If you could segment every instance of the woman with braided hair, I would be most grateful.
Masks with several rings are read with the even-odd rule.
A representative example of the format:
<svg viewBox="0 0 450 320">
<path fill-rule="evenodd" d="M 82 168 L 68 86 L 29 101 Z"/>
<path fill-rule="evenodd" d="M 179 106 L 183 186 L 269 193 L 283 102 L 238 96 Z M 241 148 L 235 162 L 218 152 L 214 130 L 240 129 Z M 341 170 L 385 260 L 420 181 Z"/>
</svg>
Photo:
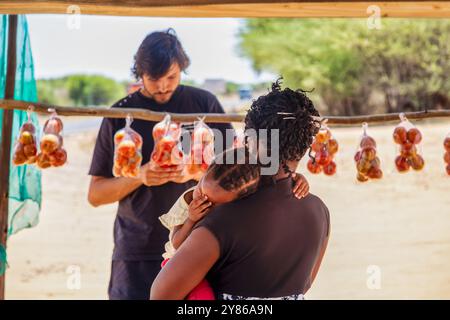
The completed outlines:
<svg viewBox="0 0 450 320">
<path fill-rule="evenodd" d="M 330 228 L 329 212 L 325 205 L 317 196 L 310 194 L 300 199 L 294 196 L 292 189 L 295 184 L 293 175 L 300 160 L 305 154 L 319 128 L 318 113 L 310 99 L 301 90 L 281 89 L 278 80 L 270 92 L 254 101 L 245 119 L 246 130 L 254 129 L 258 133 L 262 128 L 269 132 L 278 129 L 279 170 L 273 176 L 260 175 L 256 191 L 250 194 L 249 190 L 253 191 L 256 185 L 252 183 L 243 193 L 245 197 L 213 207 L 208 214 L 197 223 L 171 260 L 161 271 L 152 286 L 151 299 L 184 299 L 194 287 L 206 277 L 218 299 L 301 299 L 311 286 L 316 276 L 327 246 Z M 240 177 L 224 170 L 224 175 L 230 182 L 226 184 L 235 187 L 234 178 Z M 271 138 L 266 143 L 268 150 L 275 150 Z M 257 160 L 259 168 L 264 165 Z"/>
<path fill-rule="evenodd" d="M 191 232 L 195 224 L 205 217 L 213 207 L 239 199 L 241 199 L 255 192 L 260 182 L 260 167 L 256 162 L 252 163 L 250 160 L 250 154 L 248 148 L 242 147 L 243 148 L 230 149 L 218 155 L 211 164 L 206 173 L 201 179 L 196 187 L 191 188 L 184 192 L 168 212 L 159 218 L 163 225 L 170 231 L 169 240 L 165 245 L 165 252 L 163 255 L 164 260 L 161 266 L 164 266 L 174 254 Z M 188 300 L 210 300 L 214 299 L 214 294 L 211 288 L 207 282 L 204 280 L 192 290 L 187 297 Z M 309 186 L 305 191 L 301 191 L 304 184 L 307 183 L 302 176 L 296 176 L 296 183 L 294 187 L 295 195 L 300 198 L 307 195 Z"/>
</svg>

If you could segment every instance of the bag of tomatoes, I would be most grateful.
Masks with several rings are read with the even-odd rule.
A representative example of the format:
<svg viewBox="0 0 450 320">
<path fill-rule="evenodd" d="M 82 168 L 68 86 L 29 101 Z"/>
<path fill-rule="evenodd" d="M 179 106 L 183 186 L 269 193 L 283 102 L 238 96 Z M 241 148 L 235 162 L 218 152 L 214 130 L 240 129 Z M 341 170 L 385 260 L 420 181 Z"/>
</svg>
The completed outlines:
<svg viewBox="0 0 450 320">
<path fill-rule="evenodd" d="M 125 177 L 134 178 L 139 175 L 142 158 L 142 148 L 143 140 L 140 134 L 135 131 L 131 128 L 132 119 L 129 114 L 126 119 L 126 126 L 115 133 L 114 138 L 114 143 L 115 147 L 114 152 L 113 175 L 116 177 Z"/>
<path fill-rule="evenodd" d="M 44 169 L 51 167 L 59 167 L 65 164 L 67 160 L 67 153 L 63 146 L 63 123 L 54 110 L 49 109 L 49 111 L 52 111 L 50 118 L 45 122 L 43 129 L 43 134 L 40 143 L 40 152 L 37 157 L 36 163 L 39 168 Z"/>
<path fill-rule="evenodd" d="M 214 133 L 212 129 L 204 123 L 203 119 L 198 121 L 194 124 L 194 128 L 191 137 L 191 143 L 190 141 L 191 148 L 186 167 L 188 174 L 194 175 L 200 172 L 206 172 L 207 168 L 214 158 Z"/>
<path fill-rule="evenodd" d="M 184 159 L 184 155 L 180 147 L 181 129 L 180 124 L 171 121 L 170 115 L 166 115 L 163 120 L 155 125 L 152 132 L 154 140 L 154 148 L 151 155 L 151 161 L 162 168 L 166 168 L 176 166 L 183 164 Z"/>
<path fill-rule="evenodd" d="M 356 164 L 357 174 L 357 180 L 361 182 L 365 182 L 371 179 L 381 179 L 383 175 L 381 168 L 381 164 L 380 159 L 377 155 L 376 144 L 375 140 L 368 133 L 368 124 L 363 122 L 363 133 L 360 139 L 357 151 L 354 156 L 354 160 Z"/>
<path fill-rule="evenodd" d="M 401 122 L 395 127 L 393 134 L 394 142 L 398 145 L 397 152 L 397 156 L 395 160 L 395 164 L 397 171 L 402 173 L 407 172 L 411 168 L 414 170 L 419 171 L 423 169 L 425 164 L 424 160 L 421 154 L 421 149 L 420 144 L 422 140 L 422 135 L 419 129 L 414 126 L 406 117 L 404 113 L 400 113 Z"/>
<path fill-rule="evenodd" d="M 444 147 L 445 151 L 444 155 L 444 159 L 446 166 L 446 171 L 449 176 L 450 174 L 450 132 L 446 137 L 444 141 Z"/>
<path fill-rule="evenodd" d="M 19 134 L 15 142 L 12 161 L 14 165 L 18 166 L 26 164 L 35 164 L 37 157 L 37 148 L 36 129 L 31 119 L 31 109 L 28 112 L 28 120 L 22 125 L 20 129 Z"/>
<path fill-rule="evenodd" d="M 336 139 L 332 135 L 331 130 L 324 123 L 315 137 L 311 146 L 311 150 L 310 154 L 312 157 L 307 164 L 307 168 L 311 173 L 316 174 L 322 172 L 326 175 L 330 176 L 336 174 L 336 164 L 334 158 L 338 150 L 339 145 Z"/>
<path fill-rule="evenodd" d="M 153 129 L 152 133 L 155 144 L 159 141 L 165 136 L 170 133 L 174 139 L 179 139 L 181 135 L 181 126 L 177 123 L 171 121 L 171 117 L 168 113 L 161 122 L 156 123 Z"/>
</svg>

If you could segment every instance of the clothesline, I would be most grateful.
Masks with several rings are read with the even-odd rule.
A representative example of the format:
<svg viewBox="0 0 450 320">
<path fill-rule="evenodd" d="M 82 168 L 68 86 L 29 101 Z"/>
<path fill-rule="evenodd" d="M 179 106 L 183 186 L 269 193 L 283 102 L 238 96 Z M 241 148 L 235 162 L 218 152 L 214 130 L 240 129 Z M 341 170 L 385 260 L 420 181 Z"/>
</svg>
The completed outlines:
<svg viewBox="0 0 450 320">
<path fill-rule="evenodd" d="M 163 112 L 156 112 L 141 108 L 128 108 L 124 109 L 118 108 L 57 106 L 41 103 L 34 103 L 26 101 L 6 99 L 0 100 L 0 109 L 15 110 L 26 110 L 33 105 L 34 112 L 47 115 L 51 113 L 50 109 L 55 110 L 59 115 L 66 116 L 80 116 L 97 117 L 120 118 L 126 118 L 129 114 L 135 119 L 154 121 L 161 121 L 167 113 Z M 327 119 L 327 125 L 359 125 L 364 122 L 371 124 L 377 123 L 398 122 L 400 113 L 390 113 L 388 114 L 365 115 L 359 116 L 322 116 L 322 119 Z M 188 113 L 184 114 L 170 113 L 172 121 L 185 122 L 192 122 L 202 118 L 208 123 L 220 123 L 241 122 L 245 119 L 245 114 L 237 113 L 227 113 L 223 114 L 219 113 Z M 409 112 L 404 113 L 409 120 L 414 120 L 432 118 L 445 118 L 450 117 L 450 110 L 425 110 L 427 111 Z"/>
</svg>

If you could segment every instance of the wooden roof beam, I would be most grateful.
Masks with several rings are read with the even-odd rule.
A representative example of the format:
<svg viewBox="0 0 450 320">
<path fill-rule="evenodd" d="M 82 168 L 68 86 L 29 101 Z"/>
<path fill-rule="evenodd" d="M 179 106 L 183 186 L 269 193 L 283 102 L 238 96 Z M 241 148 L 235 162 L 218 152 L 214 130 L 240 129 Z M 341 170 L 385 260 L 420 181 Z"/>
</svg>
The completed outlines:
<svg viewBox="0 0 450 320">
<path fill-rule="evenodd" d="M 257 17 L 360 17 L 364 18 L 372 15 L 366 11 L 369 6 L 375 5 L 381 8 L 381 17 L 409 17 L 432 18 L 450 18 L 450 1 L 408 1 L 360 2 L 356 1 L 340 2 L 333 1 L 325 2 L 311 1 L 307 2 L 301 1 L 284 2 L 273 0 L 246 0 L 242 1 L 230 0 L 217 0 L 213 1 L 197 0 L 83 0 L 79 1 L 53 0 L 42 1 L 38 0 L 0 0 L 0 13 L 7 14 L 58 14 L 71 13 L 70 6 L 75 4 L 79 7 L 81 14 L 100 15 L 169 17 L 238 17 L 242 18 Z"/>
</svg>

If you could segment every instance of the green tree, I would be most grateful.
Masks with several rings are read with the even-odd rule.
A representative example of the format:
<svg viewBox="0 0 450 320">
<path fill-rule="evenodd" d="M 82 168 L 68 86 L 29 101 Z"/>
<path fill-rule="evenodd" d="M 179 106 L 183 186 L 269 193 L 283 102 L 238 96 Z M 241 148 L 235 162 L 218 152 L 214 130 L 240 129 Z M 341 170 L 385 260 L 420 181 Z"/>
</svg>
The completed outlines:
<svg viewBox="0 0 450 320">
<path fill-rule="evenodd" d="M 42 80 L 38 80 L 38 93 L 41 101 L 53 104 L 63 105 L 72 104 L 78 106 L 101 105 L 107 105 L 111 104 L 126 94 L 126 88 L 124 84 L 103 76 L 95 75 L 72 75 L 56 79 Z"/>
<path fill-rule="evenodd" d="M 38 80 L 37 83 L 38 98 L 40 102 L 48 104 L 57 104 L 57 99 L 55 95 L 54 91 L 50 82 L 46 80 Z"/>
<path fill-rule="evenodd" d="M 233 82 L 227 81 L 226 84 L 226 94 L 232 94 L 237 92 L 240 86 L 239 84 Z"/>
<path fill-rule="evenodd" d="M 74 75 L 67 78 L 67 87 L 69 94 L 69 96 L 72 100 L 76 106 L 85 105 L 89 105 L 88 96 L 88 81 L 86 75 Z"/>
<path fill-rule="evenodd" d="M 106 105 L 123 97 L 126 93 L 123 86 L 111 79 L 101 76 L 91 76 L 88 81 L 89 85 L 87 91 L 87 93 L 89 104 L 96 105 Z"/>
<path fill-rule="evenodd" d="M 249 57 L 256 71 L 267 71 L 284 76 L 285 85 L 309 90 L 314 89 L 312 96 L 315 101 L 324 106 L 327 114 L 363 114 L 370 113 L 372 109 L 368 102 L 372 94 L 379 92 L 384 96 L 384 109 L 388 111 L 398 110 L 407 102 L 415 108 L 429 104 L 431 97 L 437 92 L 449 92 L 450 81 L 446 81 L 450 66 L 450 21 L 440 20 L 418 20 L 382 19 L 382 30 L 367 29 L 366 20 L 358 19 L 249 19 L 240 31 L 240 49 L 242 56 Z"/>
<path fill-rule="evenodd" d="M 409 105 L 412 110 L 418 110 L 427 107 L 433 107 L 433 97 L 437 94 L 450 93 L 450 82 L 448 78 L 450 71 L 450 20 L 431 20 L 425 19 L 421 20 L 399 19 L 390 20 L 386 19 L 382 32 L 362 32 L 360 38 L 366 37 L 367 41 L 361 41 L 356 48 L 366 62 L 365 72 L 373 76 L 373 81 L 377 88 L 381 90 L 385 97 L 385 103 L 387 112 L 400 111 L 404 105 Z"/>
</svg>

